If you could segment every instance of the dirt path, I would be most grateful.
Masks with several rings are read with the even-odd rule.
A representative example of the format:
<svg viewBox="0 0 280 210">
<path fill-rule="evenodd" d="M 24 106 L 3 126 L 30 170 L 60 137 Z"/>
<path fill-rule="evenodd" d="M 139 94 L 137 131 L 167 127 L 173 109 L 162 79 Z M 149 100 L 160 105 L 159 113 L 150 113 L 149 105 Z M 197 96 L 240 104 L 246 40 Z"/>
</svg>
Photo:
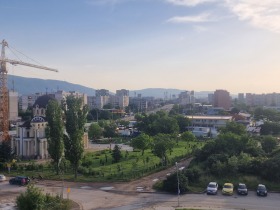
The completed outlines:
<svg viewBox="0 0 280 210">
<path fill-rule="evenodd" d="M 64 187 L 79 188 L 88 186 L 95 189 L 99 189 L 103 187 L 106 187 L 111 188 L 116 191 L 127 191 L 131 192 L 144 191 L 150 191 L 150 192 L 154 191 L 152 188 L 156 181 L 160 180 L 164 180 L 166 178 L 167 174 L 170 174 L 176 172 L 176 166 L 174 166 L 169 168 L 141 178 L 130 182 L 91 182 L 84 183 L 82 182 L 72 182 L 64 181 Z M 62 185 L 62 181 L 46 180 L 42 180 L 44 181 L 40 181 L 36 184 L 52 187 L 61 187 Z M 192 159 L 193 158 L 189 158 L 182 161 L 178 163 L 178 168 L 184 167 L 188 167 L 189 164 Z"/>
</svg>

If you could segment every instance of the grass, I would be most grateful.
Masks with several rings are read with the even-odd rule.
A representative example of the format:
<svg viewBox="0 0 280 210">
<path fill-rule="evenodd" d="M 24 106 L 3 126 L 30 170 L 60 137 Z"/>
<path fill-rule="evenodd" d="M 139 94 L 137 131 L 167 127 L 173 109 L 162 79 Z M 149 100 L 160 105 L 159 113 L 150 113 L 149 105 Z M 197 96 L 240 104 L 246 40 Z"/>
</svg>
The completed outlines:
<svg viewBox="0 0 280 210">
<path fill-rule="evenodd" d="M 115 181 L 126 181 L 138 178 L 164 169 L 167 166 L 162 166 L 160 159 L 154 155 L 150 149 L 145 151 L 143 156 L 140 151 L 122 151 L 122 160 L 118 163 L 112 163 L 113 160 L 110 152 L 107 148 L 107 150 L 92 152 L 86 152 L 80 168 L 78 177 L 75 181 L 72 169 L 71 169 L 69 165 L 63 175 L 63 179 L 71 181 L 90 182 L 94 181 L 98 182 Z M 28 163 L 24 163 L 24 165 L 16 170 L 11 170 L 11 176 L 24 175 L 31 177 L 37 177 L 40 173 L 44 179 L 61 180 L 62 176 L 60 175 L 56 175 L 54 170 L 50 163 L 46 163 L 40 168 L 36 167 L 36 170 L 26 170 L 26 165 L 30 165 L 34 164 L 34 160 Z M 180 141 L 174 147 L 172 152 L 168 154 L 168 164 L 173 165 L 182 158 L 188 157 L 191 153 L 194 146 L 201 147 L 205 144 L 202 142 L 186 142 Z"/>
</svg>

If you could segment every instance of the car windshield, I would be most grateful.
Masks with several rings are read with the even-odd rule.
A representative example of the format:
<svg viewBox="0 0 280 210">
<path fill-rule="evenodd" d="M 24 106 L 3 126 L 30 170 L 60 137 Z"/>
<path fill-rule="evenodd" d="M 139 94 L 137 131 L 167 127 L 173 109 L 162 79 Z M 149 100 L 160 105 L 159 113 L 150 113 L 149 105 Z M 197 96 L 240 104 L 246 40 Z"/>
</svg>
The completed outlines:
<svg viewBox="0 0 280 210">
<path fill-rule="evenodd" d="M 258 189 L 259 190 L 265 190 L 267 189 L 263 186 L 259 186 Z"/>
<path fill-rule="evenodd" d="M 224 185 L 224 188 L 232 188 L 232 186 L 230 185 Z"/>
<path fill-rule="evenodd" d="M 239 185 L 239 189 L 246 189 L 246 185 Z"/>
<path fill-rule="evenodd" d="M 209 184 L 208 187 L 211 188 L 216 188 L 216 185 L 214 184 Z"/>
</svg>

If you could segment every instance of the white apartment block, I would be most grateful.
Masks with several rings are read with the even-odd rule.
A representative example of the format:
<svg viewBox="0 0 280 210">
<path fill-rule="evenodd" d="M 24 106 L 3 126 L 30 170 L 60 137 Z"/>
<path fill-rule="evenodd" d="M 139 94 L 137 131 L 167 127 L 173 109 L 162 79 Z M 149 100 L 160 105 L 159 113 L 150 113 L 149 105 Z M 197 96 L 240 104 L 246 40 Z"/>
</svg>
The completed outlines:
<svg viewBox="0 0 280 210">
<path fill-rule="evenodd" d="M 69 96 L 71 95 L 77 98 L 82 98 L 82 106 L 87 105 L 88 102 L 87 101 L 88 99 L 87 94 L 81 93 L 74 91 L 70 91 L 68 92 L 60 90 L 54 93 L 54 95 L 55 99 L 59 102 L 61 103 L 64 99 L 65 101 L 68 95 Z"/>
<path fill-rule="evenodd" d="M 116 93 L 116 102 L 121 109 L 123 109 L 129 105 L 129 90 L 123 89 L 119 90 L 117 90 Z"/>
<path fill-rule="evenodd" d="M 17 121 L 18 119 L 18 93 L 16 92 L 9 91 L 9 103 L 8 101 L 9 107 L 9 120 L 12 121 Z"/>
<path fill-rule="evenodd" d="M 246 105 L 251 106 L 271 106 L 269 107 L 275 106 L 279 107 L 280 105 L 280 93 L 276 93 L 262 94 L 258 94 L 246 93 L 246 100 L 245 98 Z"/>
<path fill-rule="evenodd" d="M 179 104 L 181 105 L 194 104 L 195 102 L 194 91 L 183 91 L 185 92 L 181 92 L 179 95 Z"/>
<path fill-rule="evenodd" d="M 232 116 L 212 116 L 206 115 L 208 116 L 203 115 L 201 116 L 197 116 L 187 115 L 189 116 L 185 116 L 190 120 L 191 120 L 192 127 L 204 127 L 217 128 L 226 126 L 227 123 L 232 121 Z"/>
</svg>

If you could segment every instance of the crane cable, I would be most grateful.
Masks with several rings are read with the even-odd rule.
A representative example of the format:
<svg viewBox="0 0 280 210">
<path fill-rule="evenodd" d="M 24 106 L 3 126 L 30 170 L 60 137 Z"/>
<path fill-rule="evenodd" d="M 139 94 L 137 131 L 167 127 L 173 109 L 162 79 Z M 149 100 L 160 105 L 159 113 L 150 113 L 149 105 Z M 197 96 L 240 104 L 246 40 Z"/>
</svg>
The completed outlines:
<svg viewBox="0 0 280 210">
<path fill-rule="evenodd" d="M 9 47 L 8 47 L 12 52 L 11 48 L 13 48 L 13 50 L 14 50 L 27 58 L 31 60 L 39 65 L 43 66 L 45 65 L 43 65 L 37 61 L 31 58 L 18 50 L 13 47 L 9 44 Z"/>
</svg>

